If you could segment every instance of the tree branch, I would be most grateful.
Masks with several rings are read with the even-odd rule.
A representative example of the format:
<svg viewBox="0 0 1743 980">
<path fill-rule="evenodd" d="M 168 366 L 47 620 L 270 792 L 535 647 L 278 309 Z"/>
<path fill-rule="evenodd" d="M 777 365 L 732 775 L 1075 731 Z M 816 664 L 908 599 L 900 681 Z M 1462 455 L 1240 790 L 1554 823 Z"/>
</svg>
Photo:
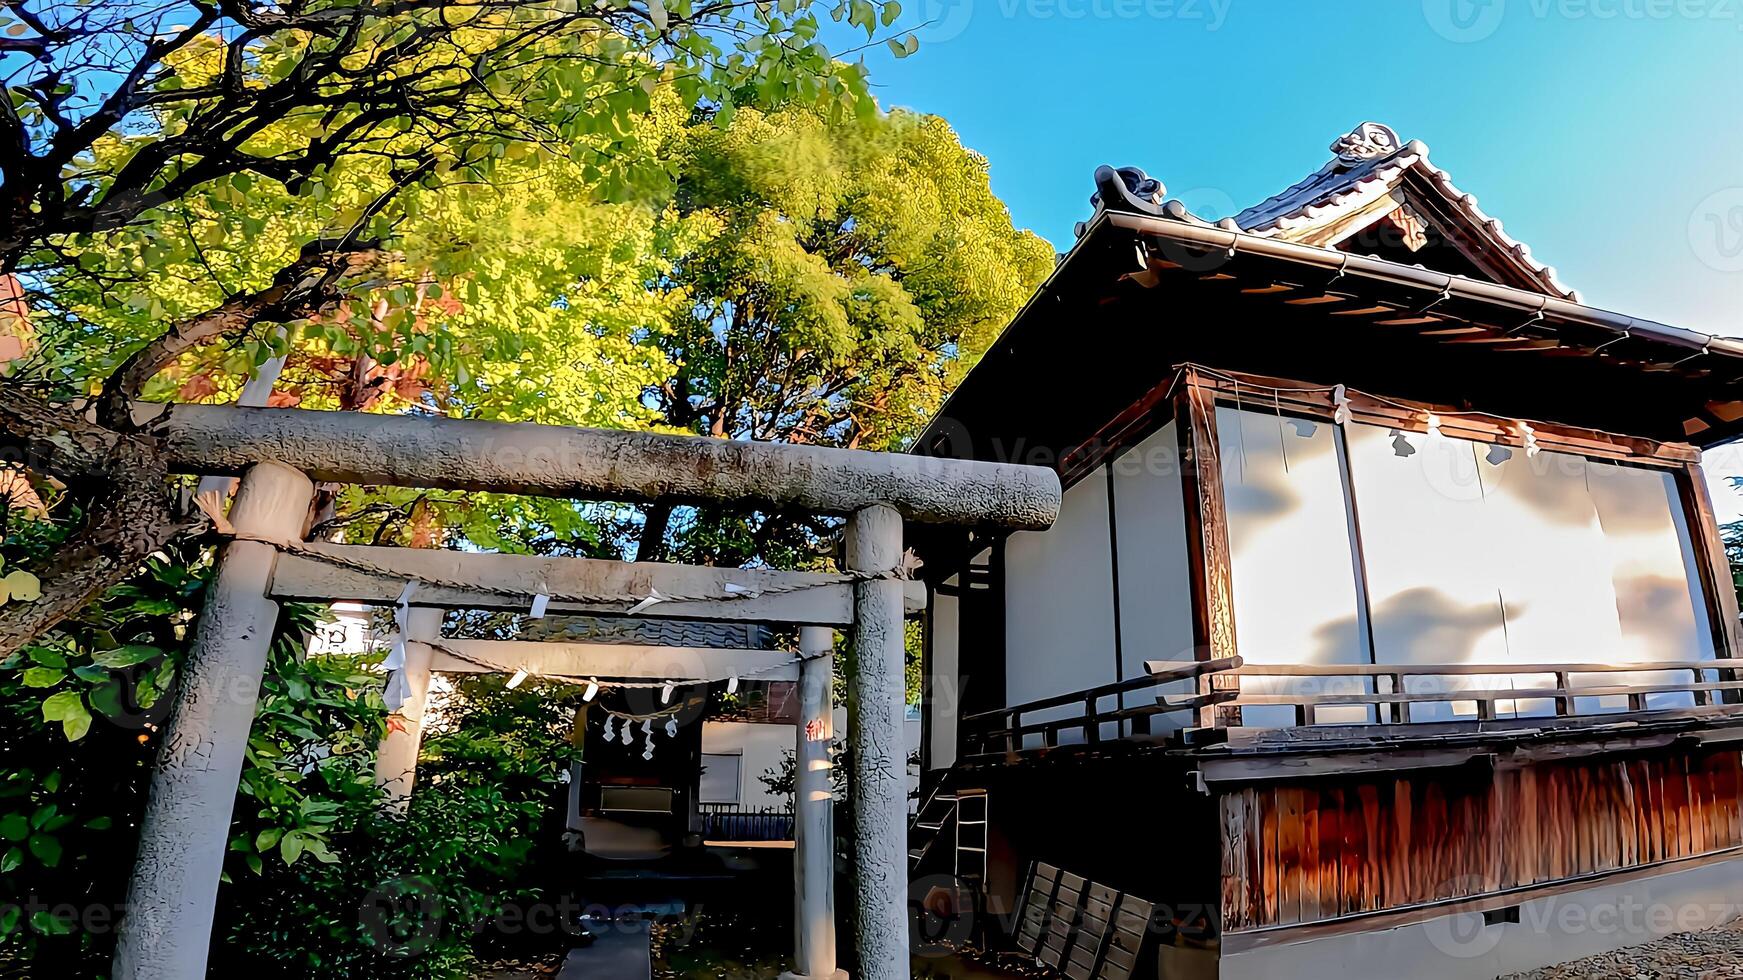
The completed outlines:
<svg viewBox="0 0 1743 980">
<path fill-rule="evenodd" d="M 0 451 L 23 461 L 33 470 L 53 474 L 75 492 L 88 491 L 85 520 L 46 566 L 33 570 L 41 582 L 41 596 L 34 602 L 13 602 L 0 607 L 0 660 L 73 615 L 134 574 L 149 556 L 186 529 L 172 511 L 166 485 L 167 469 L 155 441 L 143 435 L 114 432 L 90 422 L 69 407 L 48 403 L 19 385 L 0 385 Z"/>
<path fill-rule="evenodd" d="M 107 426 L 124 432 L 132 427 L 127 403 L 138 396 L 151 378 L 191 349 L 262 322 L 292 322 L 333 310 L 349 293 L 354 279 L 379 265 L 385 256 L 373 243 L 364 243 L 351 250 L 334 251 L 323 241 L 307 245 L 298 259 L 276 273 L 272 286 L 253 292 L 236 295 L 213 309 L 174 324 L 171 329 L 129 356 L 110 376 L 97 403 L 98 418 Z"/>
</svg>

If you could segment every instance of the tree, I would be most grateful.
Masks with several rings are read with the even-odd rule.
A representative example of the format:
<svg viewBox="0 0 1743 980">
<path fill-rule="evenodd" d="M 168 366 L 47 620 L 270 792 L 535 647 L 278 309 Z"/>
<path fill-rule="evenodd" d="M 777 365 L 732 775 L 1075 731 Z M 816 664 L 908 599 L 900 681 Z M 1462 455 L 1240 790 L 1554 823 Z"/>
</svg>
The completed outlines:
<svg viewBox="0 0 1743 980">
<path fill-rule="evenodd" d="M 685 216 L 709 220 L 713 233 L 672 261 L 671 285 L 687 291 L 692 306 L 669 334 L 655 339 L 676 367 L 672 377 L 649 392 L 665 423 L 696 434 L 876 449 L 899 449 L 986 348 L 1052 267 L 1052 250 L 1040 237 L 1013 228 L 1007 209 L 990 191 L 986 160 L 963 147 L 944 120 L 904 112 L 839 120 L 803 107 L 773 112 L 739 111 L 728 126 L 696 126 L 687 131 L 678 161 L 676 208 Z M 673 525 L 670 508 L 649 509 L 640 536 L 639 557 L 734 563 L 800 545 L 816 532 L 796 516 L 692 512 Z"/>
<path fill-rule="evenodd" d="M 193 349 L 265 322 L 288 323 L 331 314 L 361 287 L 415 287 L 422 279 L 398 283 L 405 242 L 395 235 L 408 190 L 490 180 L 509 170 L 567 161 L 603 200 L 624 199 L 661 183 L 664 172 L 636 151 L 636 121 L 669 89 L 684 106 L 727 107 L 735 94 L 853 110 L 865 107 L 863 69 L 835 61 L 817 40 L 818 10 L 809 5 L 616 0 L 601 4 L 507 0 L 219 0 L 160 5 L 126 1 L 45 6 L 24 0 L 0 12 L 0 52 L 11 68 L 0 117 L 0 274 L 34 287 L 30 302 L 73 329 L 90 328 L 60 298 L 78 278 L 105 308 L 132 302 L 154 322 L 162 299 L 138 296 L 140 277 L 166 264 L 202 260 L 198 249 L 213 236 L 236 234 L 230 194 L 265 182 L 325 204 L 339 185 L 376 188 L 368 195 L 339 194 L 314 232 L 242 225 L 242 231 L 279 235 L 287 260 L 261 278 L 228 285 L 215 305 L 185 315 L 125 354 L 97 390 L 69 390 L 51 350 L 32 386 L 16 371 L 0 391 L 0 456 L 63 482 L 89 519 L 42 571 L 42 600 L 0 608 L 0 656 L 15 650 L 137 570 L 144 557 L 189 527 L 166 493 L 166 472 L 151 435 L 136 428 L 125 407 L 156 373 Z M 866 0 L 839 0 L 828 12 L 874 35 L 900 9 Z M 150 234 L 166 217 L 208 221 L 181 237 Z M 65 408 L 56 397 L 96 395 L 96 420 Z"/>
</svg>

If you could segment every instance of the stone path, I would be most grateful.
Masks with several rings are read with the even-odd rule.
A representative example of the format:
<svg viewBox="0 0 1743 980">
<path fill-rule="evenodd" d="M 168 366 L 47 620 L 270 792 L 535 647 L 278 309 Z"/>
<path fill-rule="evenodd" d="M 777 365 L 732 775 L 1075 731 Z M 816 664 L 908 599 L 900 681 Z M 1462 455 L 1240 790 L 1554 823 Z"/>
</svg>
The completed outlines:
<svg viewBox="0 0 1743 980">
<path fill-rule="evenodd" d="M 1675 935 L 1649 943 L 1548 968 L 1516 974 L 1502 980 L 1743 980 L 1743 920 L 1724 927 L 1700 932 Z"/>
</svg>

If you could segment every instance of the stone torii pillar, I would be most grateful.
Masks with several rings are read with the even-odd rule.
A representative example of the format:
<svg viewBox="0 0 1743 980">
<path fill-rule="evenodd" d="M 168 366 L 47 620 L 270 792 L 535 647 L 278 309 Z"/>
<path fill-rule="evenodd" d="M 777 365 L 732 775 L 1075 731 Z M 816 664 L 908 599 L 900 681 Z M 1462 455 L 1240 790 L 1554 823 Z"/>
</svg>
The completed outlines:
<svg viewBox="0 0 1743 980">
<path fill-rule="evenodd" d="M 114 980 L 186 980 L 205 976 L 215 904 L 242 765 L 280 605 L 267 595 L 278 551 L 270 544 L 237 539 L 224 547 L 202 611 L 198 633 L 181 672 L 180 689 L 166 729 L 141 826 L 135 871 L 130 883 L 114 964 Z M 228 518 L 239 534 L 283 541 L 301 538 L 315 487 L 303 473 L 276 462 L 261 462 L 246 471 Z"/>
<path fill-rule="evenodd" d="M 855 584 L 854 637 L 856 664 L 852 689 L 858 708 L 850 733 L 854 777 L 852 799 L 856 821 L 855 868 L 857 938 L 862 980 L 909 980 L 910 962 L 906 899 L 908 890 L 907 823 L 907 770 L 903 726 L 906 705 L 904 659 L 904 602 L 902 581 L 894 576 L 864 580 Z M 902 516 L 889 506 L 873 505 L 850 515 L 845 538 L 846 565 L 856 573 L 884 573 L 898 568 L 903 554 Z"/>
<path fill-rule="evenodd" d="M 389 808 L 404 812 L 414 785 L 431 674 L 432 650 L 426 643 L 406 642 L 403 669 L 408 689 L 405 701 L 396 712 L 401 727 L 390 729 L 379 746 L 375 772 L 376 784 L 386 792 Z M 436 640 L 440 638 L 443 610 L 436 608 L 415 607 L 407 611 L 404 641 Z"/>
<path fill-rule="evenodd" d="M 784 975 L 782 980 L 846 980 L 846 972 L 838 970 L 835 916 L 833 791 L 830 752 L 833 740 L 834 629 L 827 627 L 802 627 L 798 638 L 802 658 L 799 685 L 800 710 L 796 732 L 795 767 L 795 855 L 796 972 Z"/>
</svg>

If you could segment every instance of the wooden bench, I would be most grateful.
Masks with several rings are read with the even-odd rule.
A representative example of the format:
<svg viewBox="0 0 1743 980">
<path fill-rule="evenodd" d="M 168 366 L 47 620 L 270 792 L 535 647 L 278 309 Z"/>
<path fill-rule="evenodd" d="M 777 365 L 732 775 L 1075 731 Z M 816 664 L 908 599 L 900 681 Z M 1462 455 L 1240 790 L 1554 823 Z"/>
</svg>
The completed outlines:
<svg viewBox="0 0 1743 980">
<path fill-rule="evenodd" d="M 1036 958 L 1043 964 L 1055 970 L 1061 970 L 1077 933 L 1089 885 L 1086 879 L 1068 872 L 1061 872 L 1046 933 Z"/>
<path fill-rule="evenodd" d="M 1032 956 L 1038 955 L 1042 938 L 1046 935 L 1049 915 L 1058 888 L 1059 870 L 1051 865 L 1035 861 L 1023 903 L 1015 939 L 1015 943 L 1019 950 Z"/>
<path fill-rule="evenodd" d="M 1086 891 L 1077 931 L 1062 971 L 1070 980 L 1092 980 L 1101 961 L 1119 894 L 1105 885 L 1090 883 Z"/>
<path fill-rule="evenodd" d="M 1154 910 L 1153 904 L 1128 894 L 1120 896 L 1112 917 L 1110 931 L 1096 980 L 1131 980 L 1138 965 L 1138 959 L 1149 933 Z"/>
</svg>

